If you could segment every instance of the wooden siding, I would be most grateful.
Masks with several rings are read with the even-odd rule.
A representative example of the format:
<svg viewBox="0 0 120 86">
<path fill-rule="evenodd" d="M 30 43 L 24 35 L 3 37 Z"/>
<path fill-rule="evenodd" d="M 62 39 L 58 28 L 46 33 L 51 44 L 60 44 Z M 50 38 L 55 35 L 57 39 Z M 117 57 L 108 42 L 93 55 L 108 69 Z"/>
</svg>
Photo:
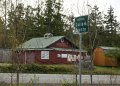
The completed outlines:
<svg viewBox="0 0 120 86">
<path fill-rule="evenodd" d="M 42 51 L 42 54 L 44 50 L 27 50 L 27 51 L 21 53 L 20 63 L 24 64 L 27 63 L 31 63 L 42 64 L 40 65 L 45 64 L 68 64 L 72 63 L 68 61 L 67 57 L 65 58 L 59 58 L 57 57 L 58 53 L 59 55 L 63 54 L 61 55 L 69 54 L 78 56 L 79 52 L 74 52 L 74 50 L 72 51 L 64 51 L 60 50 L 62 51 L 52 50 L 46 50 L 44 51 L 49 51 L 49 59 L 41 59 L 42 55 L 41 57 L 41 51 Z M 66 50 L 73 49 L 77 49 L 77 47 L 73 44 L 67 40 L 65 39 L 67 38 L 63 38 L 59 40 L 47 47 L 48 48 L 52 47 L 57 48 L 66 48 Z M 86 52 L 82 52 L 82 53 L 83 61 L 86 56 Z M 74 62 L 75 61 L 71 62 L 74 63 Z"/>
<path fill-rule="evenodd" d="M 35 55 L 34 51 L 23 51 L 25 52 L 21 52 L 20 57 L 20 63 L 25 64 L 25 62 L 28 63 L 32 63 L 33 62 L 34 64 L 35 60 Z M 25 58 L 25 56 L 26 56 L 26 57 Z"/>
<path fill-rule="evenodd" d="M 64 41 L 63 42 L 60 40 L 59 40 L 48 47 L 52 47 L 65 48 L 74 48 L 72 44 L 65 39 L 63 39 Z"/>
<path fill-rule="evenodd" d="M 77 55 L 78 57 L 79 52 L 74 52 L 60 51 L 49 51 L 49 59 L 41 59 L 41 51 L 26 51 L 26 53 L 27 58 L 26 59 L 26 63 L 34 63 L 42 65 L 43 64 L 69 64 L 72 62 L 68 62 L 67 59 L 68 58 L 57 58 L 57 54 L 68 54 Z M 21 54 L 21 58 L 20 63 L 25 64 L 25 52 L 22 52 Z M 82 52 L 83 60 L 86 56 L 86 54 Z M 27 56 L 27 55 L 31 55 L 29 56 Z"/>
</svg>

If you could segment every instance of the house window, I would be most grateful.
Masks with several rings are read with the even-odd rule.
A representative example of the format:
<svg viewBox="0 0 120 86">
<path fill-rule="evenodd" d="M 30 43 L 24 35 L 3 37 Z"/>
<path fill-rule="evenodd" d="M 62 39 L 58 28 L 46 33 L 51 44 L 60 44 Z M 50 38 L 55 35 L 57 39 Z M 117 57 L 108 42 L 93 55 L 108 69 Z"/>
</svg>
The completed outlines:
<svg viewBox="0 0 120 86">
<path fill-rule="evenodd" d="M 67 58 L 67 54 L 61 54 L 62 59 L 63 58 Z"/>
<path fill-rule="evenodd" d="M 57 54 L 57 58 L 61 58 L 61 55 L 59 54 Z"/>
<path fill-rule="evenodd" d="M 41 59 L 49 59 L 49 51 L 41 51 Z"/>
<path fill-rule="evenodd" d="M 61 42 L 64 42 L 64 39 L 61 39 Z"/>
</svg>

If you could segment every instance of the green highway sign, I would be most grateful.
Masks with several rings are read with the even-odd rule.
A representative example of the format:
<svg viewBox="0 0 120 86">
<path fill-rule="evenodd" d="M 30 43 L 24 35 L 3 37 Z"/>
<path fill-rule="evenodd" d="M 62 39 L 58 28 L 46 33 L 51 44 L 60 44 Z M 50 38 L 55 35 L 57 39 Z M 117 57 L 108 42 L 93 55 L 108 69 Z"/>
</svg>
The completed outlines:
<svg viewBox="0 0 120 86">
<path fill-rule="evenodd" d="M 88 15 L 84 16 L 82 16 L 75 18 L 75 25 L 74 34 L 85 33 L 89 32 L 88 31 Z M 79 67 L 79 86 L 81 86 L 81 61 L 82 51 L 81 53 L 82 49 L 81 47 L 82 45 L 82 34 L 80 34 L 80 54 Z"/>
<path fill-rule="evenodd" d="M 84 16 L 76 17 L 75 20 L 75 25 L 74 34 L 83 33 L 87 33 L 88 31 L 88 15 L 86 15 Z"/>
</svg>

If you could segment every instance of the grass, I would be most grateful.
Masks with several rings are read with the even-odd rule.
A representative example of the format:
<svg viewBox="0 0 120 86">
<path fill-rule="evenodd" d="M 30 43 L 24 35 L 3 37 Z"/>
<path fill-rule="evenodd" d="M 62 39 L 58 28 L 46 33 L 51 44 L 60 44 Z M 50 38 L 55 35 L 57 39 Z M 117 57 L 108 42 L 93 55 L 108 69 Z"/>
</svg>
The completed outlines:
<svg viewBox="0 0 120 86">
<path fill-rule="evenodd" d="M 0 63 L 0 66 L 9 66 L 13 64 L 10 63 Z"/>
<path fill-rule="evenodd" d="M 112 71 L 112 73 L 120 75 L 120 68 L 114 67 L 107 67 L 99 66 L 95 66 L 96 68 L 95 72 L 96 71 L 100 71 L 107 72 L 111 73 Z"/>
</svg>

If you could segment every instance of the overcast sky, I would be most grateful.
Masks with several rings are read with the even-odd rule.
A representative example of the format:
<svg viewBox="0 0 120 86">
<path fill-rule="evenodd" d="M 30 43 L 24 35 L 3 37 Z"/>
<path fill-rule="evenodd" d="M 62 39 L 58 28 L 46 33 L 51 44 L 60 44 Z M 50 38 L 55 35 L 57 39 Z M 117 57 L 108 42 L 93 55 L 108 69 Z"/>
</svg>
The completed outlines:
<svg viewBox="0 0 120 86">
<path fill-rule="evenodd" d="M 64 7 L 68 8 L 66 9 L 68 10 L 65 10 L 70 12 L 70 11 L 74 12 L 75 17 L 83 15 L 88 14 L 88 8 L 89 10 L 89 13 L 91 9 L 92 8 L 93 8 L 95 4 L 98 6 L 100 11 L 104 13 L 102 14 L 106 14 L 108 9 L 110 6 L 111 5 L 114 9 L 114 13 L 116 17 L 117 15 L 117 19 L 120 23 L 120 0 L 64 0 L 65 4 L 64 2 Z M 88 7 L 87 4 L 91 6 L 91 8 L 89 6 L 89 8 Z"/>
<path fill-rule="evenodd" d="M 110 6 L 110 5 L 114 8 L 114 12 L 117 17 L 117 19 L 120 23 L 120 14 L 119 16 L 120 12 L 120 0 L 62 0 L 64 1 L 64 5 L 63 6 L 65 10 L 62 12 L 67 14 L 70 15 L 68 14 L 73 13 L 75 17 L 78 17 L 79 16 L 88 14 L 88 10 L 89 9 L 89 13 L 91 9 L 90 6 L 88 9 L 88 7 L 87 4 L 88 4 L 93 8 L 96 3 L 97 5 L 98 6 L 100 11 L 104 13 L 102 14 L 106 14 L 108 9 Z M 32 4 L 33 6 L 37 6 L 37 4 L 35 2 L 39 1 L 37 0 L 20 0 L 19 2 L 23 1 L 21 2 L 26 3 L 27 1 L 28 4 Z M 41 1 L 46 1 L 44 0 L 38 0 Z"/>
</svg>

